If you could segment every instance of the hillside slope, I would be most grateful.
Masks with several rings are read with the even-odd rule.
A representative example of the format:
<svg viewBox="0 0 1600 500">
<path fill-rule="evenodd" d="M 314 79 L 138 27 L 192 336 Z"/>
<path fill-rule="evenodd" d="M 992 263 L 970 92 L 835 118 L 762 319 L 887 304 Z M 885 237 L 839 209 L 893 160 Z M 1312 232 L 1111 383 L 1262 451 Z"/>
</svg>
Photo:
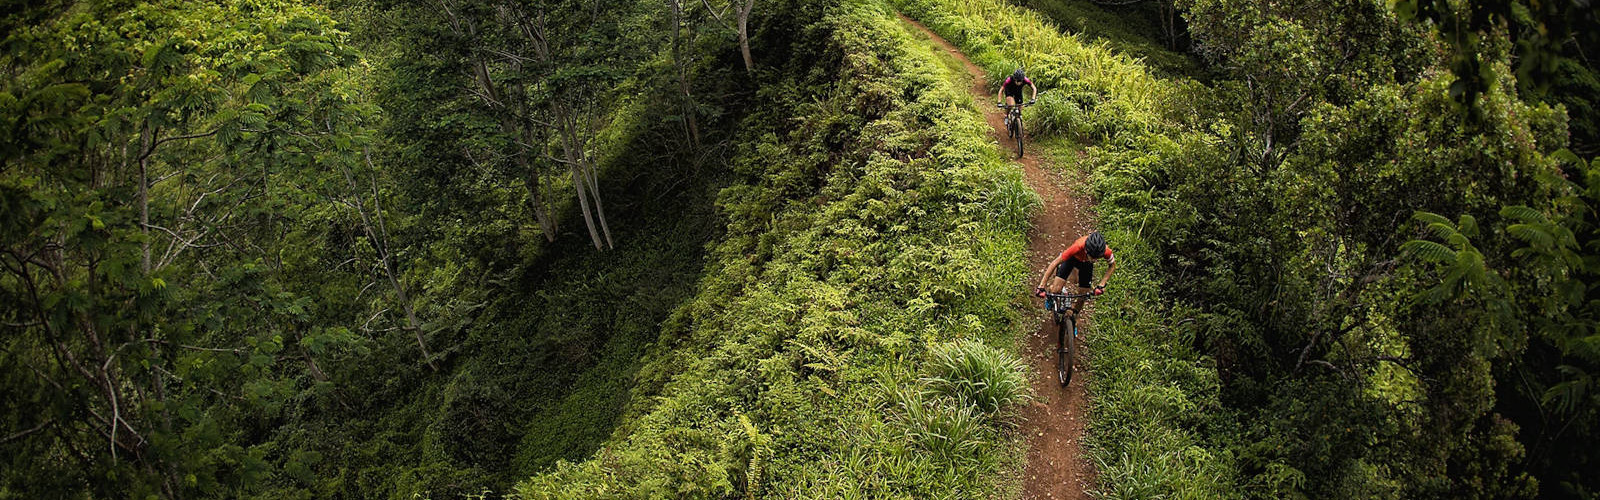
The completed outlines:
<svg viewBox="0 0 1600 500">
<path fill-rule="evenodd" d="M 811 73 L 761 90 L 772 105 L 745 122 L 746 145 L 734 162 L 749 180 L 722 191 L 718 204 L 728 219 L 726 240 L 716 245 L 696 296 L 674 314 L 646 362 L 623 424 L 596 456 L 530 479 L 517 488 L 524 498 L 764 495 L 779 498 L 866 495 L 941 499 L 1015 494 L 1022 442 L 1013 430 L 1017 401 L 1027 393 L 1021 362 L 1008 352 L 1017 340 L 1021 318 L 1012 305 L 1026 269 L 1025 248 L 1029 213 L 1038 203 L 1018 171 L 999 160 L 984 123 L 943 65 L 879 2 L 853 1 L 829 8 L 807 39 L 818 58 Z"/>
</svg>

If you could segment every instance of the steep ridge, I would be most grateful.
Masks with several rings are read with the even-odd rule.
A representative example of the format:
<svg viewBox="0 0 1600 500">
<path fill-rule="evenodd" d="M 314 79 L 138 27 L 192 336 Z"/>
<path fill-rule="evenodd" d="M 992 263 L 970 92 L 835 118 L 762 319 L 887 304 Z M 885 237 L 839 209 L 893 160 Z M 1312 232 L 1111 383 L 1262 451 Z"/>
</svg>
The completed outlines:
<svg viewBox="0 0 1600 500">
<path fill-rule="evenodd" d="M 1096 473 L 1083 450 L 1082 442 L 1088 417 L 1085 385 L 1090 375 L 1080 362 L 1080 374 L 1064 389 L 1059 386 L 1055 372 L 1053 321 L 1045 316 L 1026 339 L 1025 354 L 1034 369 L 1032 385 L 1038 400 L 1023 411 L 1022 431 L 1029 441 L 1027 461 L 1022 478 L 1024 499 L 1087 499 Z M 1016 161 L 1022 164 L 1028 186 L 1038 194 L 1044 204 L 1032 219 L 1033 229 L 1029 236 L 1030 267 L 1033 272 L 1028 279 L 1030 287 L 1038 272 L 1078 235 L 1087 233 L 1091 228 L 1087 210 L 1091 201 L 1073 196 L 1066 186 L 1069 181 L 1055 172 L 1042 167 L 1035 148 L 1025 148 L 1026 154 Z M 958 60 L 972 78 L 970 92 L 977 101 L 1003 150 L 1010 151 L 1003 121 L 1004 112 L 990 105 L 996 90 L 986 87 L 983 71 L 950 43 L 915 20 L 901 15 L 901 19 L 917 28 L 946 53 Z"/>
</svg>

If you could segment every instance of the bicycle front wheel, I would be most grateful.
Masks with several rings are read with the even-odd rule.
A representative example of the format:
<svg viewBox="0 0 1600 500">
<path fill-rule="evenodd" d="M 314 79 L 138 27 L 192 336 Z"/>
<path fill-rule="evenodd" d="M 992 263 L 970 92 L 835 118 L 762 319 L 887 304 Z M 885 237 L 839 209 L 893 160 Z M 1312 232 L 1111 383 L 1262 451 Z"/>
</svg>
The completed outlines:
<svg viewBox="0 0 1600 500">
<path fill-rule="evenodd" d="M 1076 328 L 1068 325 L 1075 322 L 1060 322 L 1058 334 L 1058 354 L 1057 365 L 1059 383 L 1064 387 L 1069 384 L 1073 374 L 1072 355 L 1075 348 L 1073 336 L 1069 332 L 1069 328 Z"/>
<path fill-rule="evenodd" d="M 1024 153 L 1024 139 L 1023 126 L 1020 114 L 1014 119 L 1016 132 L 1015 133 L 1017 156 L 1019 159 L 1023 157 Z"/>
<path fill-rule="evenodd" d="M 1069 323 L 1070 330 L 1065 336 L 1065 348 L 1064 357 L 1065 373 L 1061 385 L 1066 386 L 1072 378 L 1074 371 L 1077 332 L 1076 321 L 1076 316 Z"/>
</svg>

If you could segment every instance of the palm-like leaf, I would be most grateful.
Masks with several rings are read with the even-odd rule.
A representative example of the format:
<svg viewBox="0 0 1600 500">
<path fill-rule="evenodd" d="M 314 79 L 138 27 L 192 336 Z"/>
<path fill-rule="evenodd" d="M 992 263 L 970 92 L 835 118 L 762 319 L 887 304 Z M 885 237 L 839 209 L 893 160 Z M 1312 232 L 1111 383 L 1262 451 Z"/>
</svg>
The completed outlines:
<svg viewBox="0 0 1600 500">
<path fill-rule="evenodd" d="M 1552 386 L 1545 391 L 1542 398 L 1546 404 L 1554 404 L 1557 413 L 1566 414 L 1583 405 L 1583 401 L 1593 383 L 1593 377 L 1579 367 L 1568 365 L 1557 366 L 1557 370 L 1562 372 L 1567 379 Z"/>
<path fill-rule="evenodd" d="M 1527 206 L 1516 205 L 1502 208 L 1499 213 L 1503 217 L 1517 220 L 1526 223 L 1533 223 L 1540 224 L 1547 223 L 1548 219 L 1540 212 Z"/>
<path fill-rule="evenodd" d="M 1523 223 L 1524 224 L 1513 224 L 1506 229 L 1513 236 L 1530 244 L 1532 248 L 1541 253 L 1549 253 L 1554 249 L 1557 239 L 1549 230 L 1548 225 Z"/>
<path fill-rule="evenodd" d="M 1434 263 L 1453 263 L 1456 259 L 1456 252 L 1442 244 L 1429 240 L 1411 240 L 1402 245 L 1401 249 L 1407 255 L 1413 256 Z"/>
<path fill-rule="evenodd" d="M 1478 224 L 1476 218 L 1470 215 L 1464 214 L 1459 217 L 1458 229 L 1461 235 L 1469 238 L 1478 236 Z"/>
<path fill-rule="evenodd" d="M 1441 224 L 1450 225 L 1450 220 L 1440 215 L 1429 212 L 1422 211 L 1418 211 L 1414 213 L 1413 219 L 1426 224 L 1433 224 L 1437 223 Z"/>
</svg>

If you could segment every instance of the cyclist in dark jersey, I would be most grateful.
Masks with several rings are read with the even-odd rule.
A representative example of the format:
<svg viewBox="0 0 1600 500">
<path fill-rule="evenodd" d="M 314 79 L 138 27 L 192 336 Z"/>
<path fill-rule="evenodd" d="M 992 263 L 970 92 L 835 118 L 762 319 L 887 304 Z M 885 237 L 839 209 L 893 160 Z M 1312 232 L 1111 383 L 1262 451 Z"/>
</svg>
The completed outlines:
<svg viewBox="0 0 1600 500">
<path fill-rule="evenodd" d="M 1036 85 L 1028 78 L 1022 68 L 1018 68 L 1012 75 L 1005 80 L 997 94 L 997 103 L 1002 103 L 1009 106 L 1014 106 L 1022 102 L 1023 89 L 1024 85 L 1031 87 L 1030 103 L 1036 100 L 1038 92 Z"/>
<path fill-rule="evenodd" d="M 1103 236 L 1097 231 L 1079 238 L 1044 269 L 1044 274 L 1037 288 L 1037 295 L 1043 297 L 1048 289 L 1049 293 L 1061 293 L 1061 289 L 1067 284 L 1070 274 L 1076 269 L 1079 292 L 1100 295 L 1116 268 L 1116 262 L 1112 250 L 1106 243 Z M 1091 290 L 1094 262 L 1103 258 L 1109 263 L 1109 267 L 1096 286 Z M 1083 307 L 1086 298 L 1078 298 L 1072 309 L 1074 315 Z"/>
</svg>

